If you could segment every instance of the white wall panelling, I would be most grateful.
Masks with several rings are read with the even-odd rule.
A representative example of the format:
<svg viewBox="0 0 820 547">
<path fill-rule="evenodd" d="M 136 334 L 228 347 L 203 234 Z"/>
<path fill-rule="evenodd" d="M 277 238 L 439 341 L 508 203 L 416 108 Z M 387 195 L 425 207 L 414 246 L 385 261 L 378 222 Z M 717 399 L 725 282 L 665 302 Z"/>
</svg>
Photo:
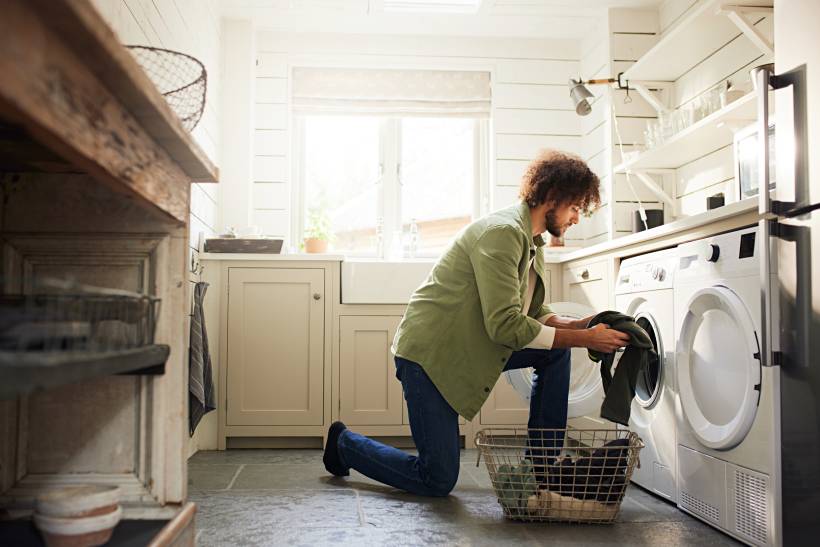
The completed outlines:
<svg viewBox="0 0 820 547">
<path fill-rule="evenodd" d="M 531 135 L 503 134 L 496 134 L 496 153 L 498 159 L 506 159 L 529 160 L 536 156 L 539 150 L 546 148 L 555 148 L 581 155 L 581 139 L 577 136 Z"/>
<path fill-rule="evenodd" d="M 254 34 L 253 26 L 250 21 L 238 20 L 224 20 L 223 25 L 225 40 L 224 52 L 223 111 L 226 122 L 223 127 L 222 200 L 222 224 L 240 229 L 250 224 L 251 183 L 253 175 L 253 169 L 251 153 L 252 148 L 255 59 Z"/>
<path fill-rule="evenodd" d="M 289 216 L 287 209 L 278 209 L 272 210 L 256 209 L 253 211 L 252 224 L 259 227 L 264 235 L 275 237 L 280 237 L 284 238 L 288 232 Z"/>
<path fill-rule="evenodd" d="M 279 156 L 254 156 L 253 161 L 253 180 L 256 182 L 287 182 L 288 161 L 286 156 L 283 155 Z"/>
<path fill-rule="evenodd" d="M 255 183 L 253 189 L 253 201 L 256 207 L 260 209 L 282 208 L 280 204 L 288 203 L 289 199 L 288 193 L 288 186 L 285 182 L 263 183 Z"/>
<path fill-rule="evenodd" d="M 498 84 L 493 85 L 493 104 L 498 108 L 521 108 L 544 109 L 555 108 L 562 106 L 567 109 L 572 106 L 569 97 L 567 84 L 560 85 L 542 84 L 535 85 L 523 84 Z"/>
<path fill-rule="evenodd" d="M 496 184 L 500 186 L 514 186 L 517 188 L 529 164 L 527 160 L 496 160 Z"/>
<path fill-rule="evenodd" d="M 289 144 L 287 131 L 283 130 L 272 130 L 268 129 L 260 130 L 257 129 L 254 134 L 254 155 L 259 156 L 286 155 Z"/>
<path fill-rule="evenodd" d="M 254 127 L 257 129 L 288 129 L 288 107 L 284 104 L 256 104 L 254 116 Z"/>
<path fill-rule="evenodd" d="M 285 78 L 279 78 L 257 77 L 255 81 L 256 83 L 256 103 L 265 103 L 282 104 L 287 102 L 287 84 L 288 80 Z"/>
<path fill-rule="evenodd" d="M 495 128 L 497 133 L 516 134 L 544 134 L 548 129 L 552 134 L 576 136 L 580 135 L 580 119 L 573 110 L 538 110 L 519 108 L 511 109 L 498 107 L 495 111 Z M 562 89 L 566 95 L 567 86 L 563 85 Z"/>
</svg>

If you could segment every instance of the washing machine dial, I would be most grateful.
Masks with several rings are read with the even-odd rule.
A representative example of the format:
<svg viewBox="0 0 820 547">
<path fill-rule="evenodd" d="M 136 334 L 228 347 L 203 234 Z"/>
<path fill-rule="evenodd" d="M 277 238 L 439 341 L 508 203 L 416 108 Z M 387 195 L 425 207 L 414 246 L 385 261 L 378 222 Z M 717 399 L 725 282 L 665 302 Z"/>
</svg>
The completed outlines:
<svg viewBox="0 0 820 547">
<path fill-rule="evenodd" d="M 707 262 L 717 262 L 720 256 L 720 249 L 718 245 L 714 244 L 706 243 L 700 249 L 699 258 Z"/>
<path fill-rule="evenodd" d="M 666 273 L 664 268 L 658 268 L 657 272 L 657 276 L 656 279 L 661 282 L 664 282 Z"/>
</svg>

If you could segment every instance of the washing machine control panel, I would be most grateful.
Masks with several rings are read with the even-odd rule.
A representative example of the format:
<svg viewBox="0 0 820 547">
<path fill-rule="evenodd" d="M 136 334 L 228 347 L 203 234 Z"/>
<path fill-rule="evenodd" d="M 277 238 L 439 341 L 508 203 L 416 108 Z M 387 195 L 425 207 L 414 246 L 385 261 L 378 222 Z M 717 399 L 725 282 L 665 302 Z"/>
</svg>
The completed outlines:
<svg viewBox="0 0 820 547">
<path fill-rule="evenodd" d="M 756 239 L 757 228 L 753 227 L 683 244 L 678 247 L 679 253 L 679 260 L 676 277 L 680 281 L 689 279 L 696 280 L 712 277 L 722 278 L 753 274 L 759 271 L 759 258 Z"/>
<path fill-rule="evenodd" d="M 625 293 L 646 290 L 652 290 L 671 287 L 674 269 L 678 258 L 670 255 L 653 256 L 648 261 L 639 261 L 631 259 L 622 263 L 619 273 L 616 288 L 616 293 Z"/>
</svg>

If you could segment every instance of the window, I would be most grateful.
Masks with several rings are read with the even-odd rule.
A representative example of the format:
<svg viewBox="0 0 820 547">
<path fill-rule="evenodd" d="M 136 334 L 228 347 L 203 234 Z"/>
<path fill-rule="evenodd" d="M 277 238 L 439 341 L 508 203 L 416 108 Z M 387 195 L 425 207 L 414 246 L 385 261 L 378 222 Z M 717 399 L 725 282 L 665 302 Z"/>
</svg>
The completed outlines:
<svg viewBox="0 0 820 547">
<path fill-rule="evenodd" d="M 333 252 L 394 258 L 413 256 L 412 239 L 416 239 L 415 256 L 436 256 L 442 252 L 458 231 L 480 214 L 481 175 L 484 158 L 482 140 L 486 134 L 483 120 L 460 117 L 409 117 L 395 118 L 359 116 L 306 115 L 299 118 L 301 156 L 299 193 L 302 197 L 297 244 L 316 217 L 325 217 L 334 236 L 328 248 Z M 417 239 L 410 236 L 414 228 L 418 233 Z"/>
</svg>

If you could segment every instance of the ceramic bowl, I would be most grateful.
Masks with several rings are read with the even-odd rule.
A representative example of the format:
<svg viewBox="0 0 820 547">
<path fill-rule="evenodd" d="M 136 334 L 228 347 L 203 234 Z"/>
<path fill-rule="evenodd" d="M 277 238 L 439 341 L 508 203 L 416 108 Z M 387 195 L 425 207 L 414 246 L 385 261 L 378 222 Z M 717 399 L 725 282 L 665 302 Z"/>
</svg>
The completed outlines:
<svg viewBox="0 0 820 547">
<path fill-rule="evenodd" d="M 91 547 L 105 544 L 109 541 L 114 529 L 122 517 L 122 508 L 117 506 L 114 511 L 102 515 L 73 518 L 52 517 L 36 513 L 34 515 L 34 523 L 41 532 L 48 547 Z"/>
<path fill-rule="evenodd" d="M 120 496 L 120 488 L 116 486 L 94 485 L 69 485 L 49 490 L 37 498 L 36 511 L 40 515 L 52 517 L 69 518 L 103 515 L 114 511 L 117 507 Z"/>
</svg>

